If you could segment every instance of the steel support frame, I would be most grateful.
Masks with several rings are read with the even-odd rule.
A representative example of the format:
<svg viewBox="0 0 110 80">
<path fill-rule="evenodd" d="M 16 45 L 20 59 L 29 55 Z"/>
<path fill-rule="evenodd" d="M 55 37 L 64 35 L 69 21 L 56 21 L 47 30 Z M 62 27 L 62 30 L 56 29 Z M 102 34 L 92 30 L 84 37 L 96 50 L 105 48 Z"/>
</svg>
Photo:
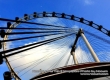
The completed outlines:
<svg viewBox="0 0 110 80">
<path fill-rule="evenodd" d="M 78 62 L 75 55 L 76 44 L 78 40 L 78 39 L 80 36 L 80 31 L 79 29 L 78 34 L 76 34 L 76 37 L 74 43 L 72 47 L 71 54 L 73 56 L 74 64 L 78 64 Z"/>
<path fill-rule="evenodd" d="M 84 41 L 90 52 L 95 61 L 96 62 L 100 62 L 100 61 L 97 56 L 95 52 L 89 42 L 84 34 L 83 30 L 81 28 L 80 30 L 80 34 L 82 37 Z"/>
<path fill-rule="evenodd" d="M 97 56 L 89 42 L 84 34 L 83 30 L 81 29 L 80 28 L 77 35 L 76 33 L 76 37 L 74 43 L 72 47 L 71 54 L 73 56 L 74 64 L 78 64 L 78 62 L 75 55 L 76 44 L 78 40 L 79 37 L 81 36 L 83 39 L 91 54 L 95 62 L 100 62 L 100 61 Z"/>
</svg>

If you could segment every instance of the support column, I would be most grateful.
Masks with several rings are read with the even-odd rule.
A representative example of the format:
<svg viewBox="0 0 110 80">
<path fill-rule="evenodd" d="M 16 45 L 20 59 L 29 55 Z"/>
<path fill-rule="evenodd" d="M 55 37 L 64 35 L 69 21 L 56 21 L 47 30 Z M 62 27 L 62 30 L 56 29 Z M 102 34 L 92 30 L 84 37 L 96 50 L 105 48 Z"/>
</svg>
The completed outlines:
<svg viewBox="0 0 110 80">
<path fill-rule="evenodd" d="M 87 46 L 88 48 L 91 53 L 91 54 L 93 57 L 95 61 L 96 62 L 100 62 L 100 61 L 97 56 L 90 44 L 84 34 L 82 30 L 81 29 L 81 33 L 80 33 Z"/>
<path fill-rule="evenodd" d="M 78 62 L 75 55 L 75 54 L 74 50 L 72 53 L 71 51 L 72 57 L 73 55 L 74 64 L 78 64 Z"/>
<path fill-rule="evenodd" d="M 73 56 L 74 64 L 78 64 L 78 62 L 76 58 L 75 53 L 76 44 L 78 40 L 78 39 L 80 36 L 80 29 L 76 35 L 76 37 L 74 43 L 72 47 L 71 54 Z"/>
</svg>

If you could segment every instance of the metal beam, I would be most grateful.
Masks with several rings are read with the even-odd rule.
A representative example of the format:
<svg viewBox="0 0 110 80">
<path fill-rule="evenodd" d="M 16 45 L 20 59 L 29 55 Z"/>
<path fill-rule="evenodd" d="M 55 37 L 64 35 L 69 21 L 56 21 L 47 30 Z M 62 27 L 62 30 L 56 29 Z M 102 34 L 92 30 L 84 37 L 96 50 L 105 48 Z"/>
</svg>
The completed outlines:
<svg viewBox="0 0 110 80">
<path fill-rule="evenodd" d="M 76 37 L 74 43 L 72 47 L 71 54 L 73 56 L 74 64 L 78 64 L 78 62 L 76 58 L 75 53 L 76 44 L 78 40 L 78 39 L 80 36 L 80 31 L 79 29 L 78 34 L 76 34 Z"/>
<path fill-rule="evenodd" d="M 80 31 L 80 33 L 82 37 L 88 48 L 91 53 L 91 54 L 93 57 L 95 61 L 96 62 L 100 62 L 100 61 L 97 56 L 89 42 L 83 32 L 81 28 Z"/>
</svg>

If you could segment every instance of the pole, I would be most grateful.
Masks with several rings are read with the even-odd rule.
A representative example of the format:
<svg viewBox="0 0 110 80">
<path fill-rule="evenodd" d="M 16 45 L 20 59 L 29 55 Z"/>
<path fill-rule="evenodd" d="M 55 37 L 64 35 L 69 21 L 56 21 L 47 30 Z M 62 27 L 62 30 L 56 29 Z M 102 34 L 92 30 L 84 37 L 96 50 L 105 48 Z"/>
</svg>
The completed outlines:
<svg viewBox="0 0 110 80">
<path fill-rule="evenodd" d="M 72 57 L 73 55 L 74 64 L 78 64 L 78 62 L 75 55 L 75 54 L 74 50 L 72 53 L 71 51 Z"/>
<path fill-rule="evenodd" d="M 80 33 L 82 37 L 88 48 L 91 53 L 91 54 L 93 57 L 95 61 L 96 62 L 100 62 L 100 61 L 97 56 L 90 44 L 87 39 L 82 30 L 82 28 Z"/>
<path fill-rule="evenodd" d="M 74 64 L 78 64 L 78 62 L 75 55 L 76 44 L 78 40 L 78 39 L 80 36 L 80 29 L 76 35 L 76 37 L 74 43 L 72 47 L 71 54 L 73 56 Z"/>
</svg>

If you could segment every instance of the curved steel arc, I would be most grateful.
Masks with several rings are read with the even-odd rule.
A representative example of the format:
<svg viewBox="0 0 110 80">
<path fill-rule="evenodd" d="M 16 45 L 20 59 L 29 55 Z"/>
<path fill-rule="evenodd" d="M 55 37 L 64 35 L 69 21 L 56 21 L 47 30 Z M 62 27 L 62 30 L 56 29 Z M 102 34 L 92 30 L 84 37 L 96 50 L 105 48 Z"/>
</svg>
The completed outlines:
<svg viewBox="0 0 110 80">
<path fill-rule="evenodd" d="M 14 70 L 10 64 L 7 58 L 7 57 L 4 58 L 6 62 L 6 66 L 7 64 L 9 71 L 11 72 L 12 78 L 13 76 L 15 80 L 22 80 L 20 78 Z M 7 50 L 6 49 L 6 44 L 7 43 L 3 42 L 3 51 Z M 8 35 L 5 35 L 4 39 L 2 40 L 7 40 L 8 39 Z M 5 32 L 8 33 L 9 33 L 13 30 L 9 29 Z M 10 27 L 10 28 L 14 26 L 12 25 L 16 25 L 16 26 L 19 24 L 13 23 Z M 20 18 L 20 20 L 21 20 L 21 19 Z M 5 57 L 5 54 L 4 55 Z"/>
<path fill-rule="evenodd" d="M 66 27 L 60 26 L 58 26 L 46 24 L 37 23 L 27 22 L 25 21 L 37 18 L 50 17 L 64 18 L 67 19 L 76 21 L 90 26 L 90 27 L 94 28 L 107 35 L 110 36 L 110 30 L 108 30 L 104 28 L 100 25 L 98 25 L 94 23 L 91 21 L 85 20 L 84 18 L 80 18 L 73 15 L 68 15 L 64 13 L 60 14 L 62 13 L 54 13 L 56 12 L 50 13 L 45 13 L 47 12 L 39 13 L 35 13 L 34 11 L 34 14 L 28 16 L 24 16 L 23 18 L 18 20 L 18 21 L 7 19 L 0 18 L 0 20 L 4 21 L 8 21 L 15 22 L 15 23 L 11 25 L 10 29 L 7 30 L 7 33 L 11 33 L 11 28 L 15 27 L 19 24 L 21 23 L 34 24 L 47 26 L 51 26 L 63 28 L 67 28 Z M 13 72 L 16 77 L 20 80 L 21 80 L 18 76 L 14 71 L 9 62 L 7 58 L 5 56 L 5 59 L 10 70 L 11 71 Z M 3 45 L 3 49 L 5 52 L 6 48 L 6 44 L 4 41 Z M 5 41 L 8 37 L 8 34 L 7 36 L 6 34 L 4 39 Z"/>
<path fill-rule="evenodd" d="M 67 27 L 59 26 L 47 24 L 38 23 L 32 22 L 20 21 L 19 22 L 21 23 L 32 24 L 44 26 L 50 26 L 63 28 L 69 28 Z M 8 19 L 0 18 L 0 20 L 5 21 L 16 22 L 16 20 Z"/>
<path fill-rule="evenodd" d="M 93 21 L 89 21 L 83 18 L 78 17 L 73 15 L 69 15 L 64 13 L 55 13 L 56 12 L 50 13 L 46 13 L 45 11 L 45 17 L 44 14 L 43 16 L 44 12 L 42 13 L 37 13 L 36 16 L 37 14 L 36 18 L 50 17 L 64 18 L 67 19 L 76 21 L 87 25 L 96 29 L 109 36 L 110 36 L 110 30 L 105 29 L 103 26 L 97 24 L 92 22 Z M 36 15 L 34 14 L 30 16 L 29 16 L 31 20 L 31 16 L 33 19 L 33 15 Z M 54 14 L 54 17 L 53 15 Z"/>
<path fill-rule="evenodd" d="M 61 14 L 60 13 L 54 13 L 54 16 L 53 16 L 53 13 L 45 13 L 45 16 L 44 16 L 44 13 L 38 13 L 36 18 L 43 18 L 43 17 L 57 17 L 57 18 L 65 18 L 65 19 L 73 20 L 90 26 L 96 29 L 107 35 L 110 36 L 110 30 L 108 30 L 102 27 L 101 25 L 98 25 L 98 24 L 93 23 L 92 21 L 89 21 L 83 18 L 80 18 L 73 15 L 68 15 L 64 13 Z M 54 26 L 54 27 L 62 27 L 62 28 L 68 28 L 68 27 L 63 27 L 63 26 L 55 26 L 55 25 L 50 25 L 50 24 L 42 24 L 42 23 L 26 22 L 26 21 L 19 21 L 20 23 L 27 23 L 28 24 L 44 25 L 44 26 Z M 4 18 L 0 18 L 0 20 L 3 20 L 3 21 L 11 21 L 11 22 L 16 22 L 16 20 L 11 20 L 11 19 L 4 19 Z M 29 18 L 27 18 L 27 20 L 30 20 L 36 17 L 33 17 L 33 15 L 36 15 L 34 14 L 32 15 L 32 16 L 29 16 Z M 40 15 L 39 15 L 40 14 Z M 42 14 L 42 15 L 41 14 Z M 28 17 L 28 16 L 27 17 Z M 32 18 L 31 17 L 32 17 Z M 25 18 L 24 18 L 25 19 Z"/>
</svg>

